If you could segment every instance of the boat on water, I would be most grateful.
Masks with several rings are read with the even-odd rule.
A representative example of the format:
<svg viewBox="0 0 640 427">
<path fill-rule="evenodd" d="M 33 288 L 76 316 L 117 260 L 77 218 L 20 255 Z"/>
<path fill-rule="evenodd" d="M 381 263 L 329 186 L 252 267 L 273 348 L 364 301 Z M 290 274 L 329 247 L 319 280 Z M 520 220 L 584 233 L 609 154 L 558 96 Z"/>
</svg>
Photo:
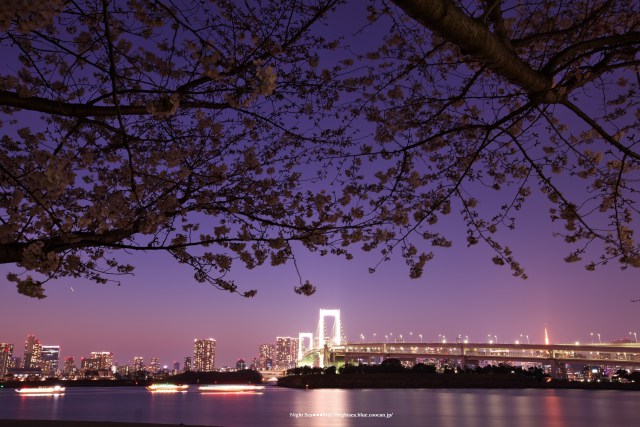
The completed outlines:
<svg viewBox="0 0 640 427">
<path fill-rule="evenodd" d="M 260 392 L 266 387 L 262 385 L 242 384 L 214 384 L 212 385 L 204 385 L 199 387 L 199 391 L 205 393 L 255 393 Z"/>
<path fill-rule="evenodd" d="M 160 384 L 152 384 L 146 387 L 148 391 L 157 392 L 163 392 L 167 393 L 187 391 L 190 385 L 176 384 L 158 383 Z"/>
<path fill-rule="evenodd" d="M 59 385 L 53 386 L 28 387 L 19 388 L 15 391 L 23 395 L 48 395 L 63 394 L 66 388 Z"/>
</svg>

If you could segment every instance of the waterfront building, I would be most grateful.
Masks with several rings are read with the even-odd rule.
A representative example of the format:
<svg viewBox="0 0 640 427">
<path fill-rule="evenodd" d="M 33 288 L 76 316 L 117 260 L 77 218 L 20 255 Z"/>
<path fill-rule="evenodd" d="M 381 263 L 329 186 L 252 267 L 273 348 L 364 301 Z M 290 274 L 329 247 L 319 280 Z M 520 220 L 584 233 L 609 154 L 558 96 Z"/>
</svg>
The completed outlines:
<svg viewBox="0 0 640 427">
<path fill-rule="evenodd" d="M 7 373 L 9 368 L 12 368 L 13 352 L 14 345 L 7 343 L 0 343 L 0 379 Z"/>
<path fill-rule="evenodd" d="M 29 369 L 36 368 L 40 367 L 40 362 L 41 346 L 39 340 L 33 335 L 28 335 L 25 344 L 23 356 L 23 363 L 22 368 Z"/>
<path fill-rule="evenodd" d="M 261 369 L 267 369 L 267 370 L 271 369 L 272 362 L 274 358 L 275 352 L 275 344 L 260 344 L 258 351 L 259 351 L 258 356 L 258 368 Z M 269 361 L 269 368 L 268 365 L 267 361 Z"/>
<path fill-rule="evenodd" d="M 144 360 L 142 356 L 137 356 L 133 358 L 133 368 L 134 372 L 144 370 Z"/>
<path fill-rule="evenodd" d="M 183 370 L 183 372 L 187 372 L 191 371 L 192 367 L 192 360 L 190 356 L 186 356 L 184 359 Z"/>
<path fill-rule="evenodd" d="M 246 368 L 246 364 L 245 360 L 241 358 L 236 363 L 236 370 L 245 370 Z"/>
<path fill-rule="evenodd" d="M 113 365 L 114 356 L 112 352 L 101 351 L 103 352 L 91 352 L 91 359 L 96 360 L 97 364 L 97 370 L 110 370 Z"/>
<path fill-rule="evenodd" d="M 60 351 L 60 346 L 42 345 L 40 348 L 40 365 L 42 369 L 43 375 L 48 376 L 58 376 L 59 359 Z"/>
<path fill-rule="evenodd" d="M 216 341 L 212 338 L 207 339 L 194 339 L 194 370 L 197 372 L 207 372 L 215 370 L 215 357 Z"/>
<path fill-rule="evenodd" d="M 64 377 L 75 377 L 77 374 L 77 368 L 75 364 L 75 360 L 73 356 L 69 356 L 64 359 L 63 374 Z"/>
<path fill-rule="evenodd" d="M 254 370 L 258 370 L 259 368 L 259 360 L 257 357 L 253 357 L 251 363 L 249 367 L 249 369 Z"/>
<path fill-rule="evenodd" d="M 294 368 L 297 359 L 298 345 L 298 338 L 286 337 L 276 337 L 275 360 L 275 369 L 287 369 Z"/>
<path fill-rule="evenodd" d="M 124 378 L 128 377 L 131 373 L 131 367 L 128 365 L 117 365 L 116 372 L 120 377 Z"/>
<path fill-rule="evenodd" d="M 155 374 L 159 372 L 161 367 L 159 360 L 157 357 L 152 357 L 150 363 L 149 368 L 149 372 Z"/>
</svg>

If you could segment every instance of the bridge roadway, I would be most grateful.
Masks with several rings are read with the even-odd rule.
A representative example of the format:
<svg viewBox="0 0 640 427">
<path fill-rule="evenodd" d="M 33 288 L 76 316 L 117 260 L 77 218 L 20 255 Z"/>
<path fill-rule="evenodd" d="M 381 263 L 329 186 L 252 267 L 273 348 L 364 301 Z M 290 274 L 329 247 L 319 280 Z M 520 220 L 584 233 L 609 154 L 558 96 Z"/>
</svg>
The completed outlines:
<svg viewBox="0 0 640 427">
<path fill-rule="evenodd" d="M 528 344 L 484 343 L 404 343 L 351 343 L 326 349 L 329 361 L 355 362 L 360 361 L 367 363 L 375 360 L 380 361 L 388 358 L 409 359 L 457 359 L 461 366 L 470 365 L 477 365 L 479 361 L 512 362 L 521 362 L 557 366 L 565 364 L 575 364 L 640 368 L 640 343 L 572 344 Z"/>
</svg>

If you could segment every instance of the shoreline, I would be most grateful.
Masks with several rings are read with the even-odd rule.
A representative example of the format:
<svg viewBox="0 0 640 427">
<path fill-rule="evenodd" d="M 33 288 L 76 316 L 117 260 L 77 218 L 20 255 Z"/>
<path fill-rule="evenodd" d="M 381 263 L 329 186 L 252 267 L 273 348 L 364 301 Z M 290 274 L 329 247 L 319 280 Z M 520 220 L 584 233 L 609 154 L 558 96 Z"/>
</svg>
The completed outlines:
<svg viewBox="0 0 640 427">
<path fill-rule="evenodd" d="M 290 376 L 278 379 L 278 386 L 287 388 L 304 389 L 330 388 L 347 389 L 385 388 L 390 389 L 416 388 L 421 389 L 462 389 L 466 388 L 485 389 L 570 389 L 603 390 L 640 391 L 640 383 L 598 382 L 584 382 L 555 380 L 551 381 L 546 381 L 533 377 L 524 377 L 505 374 L 420 374 L 414 375 L 408 374 L 376 373 L 374 374 L 304 375 Z"/>
</svg>

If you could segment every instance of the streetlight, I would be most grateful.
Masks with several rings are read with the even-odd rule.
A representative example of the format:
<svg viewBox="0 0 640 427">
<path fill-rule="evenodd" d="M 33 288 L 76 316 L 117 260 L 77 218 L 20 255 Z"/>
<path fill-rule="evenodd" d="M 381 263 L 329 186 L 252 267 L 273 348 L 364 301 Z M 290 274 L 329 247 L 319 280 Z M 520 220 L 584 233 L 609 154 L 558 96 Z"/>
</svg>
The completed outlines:
<svg viewBox="0 0 640 427">
<path fill-rule="evenodd" d="M 593 339 L 594 333 L 592 332 L 591 331 L 590 336 L 591 334 L 592 344 L 594 344 L 594 337 Z"/>
<path fill-rule="evenodd" d="M 398 342 L 405 342 L 403 340 L 403 336 L 401 333 L 399 336 L 400 341 Z"/>
<path fill-rule="evenodd" d="M 423 342 L 423 338 L 422 334 L 419 334 L 420 342 L 422 343 Z"/>
<path fill-rule="evenodd" d="M 597 333 L 598 338 L 600 345 L 602 342 L 601 341 L 601 337 L 600 333 Z"/>
<path fill-rule="evenodd" d="M 374 337 L 373 341 L 376 342 L 376 334 L 374 331 L 373 335 L 373 339 Z"/>
<path fill-rule="evenodd" d="M 388 335 L 385 334 L 385 338 L 387 343 L 389 342 L 389 338 Z"/>
<path fill-rule="evenodd" d="M 639 342 L 637 340 L 637 336 L 636 332 L 631 332 L 630 330 L 629 334 L 630 338 L 632 334 L 634 337 L 634 343 L 635 343 Z"/>
<path fill-rule="evenodd" d="M 364 342 L 364 334 L 360 334 L 361 342 Z"/>
</svg>

